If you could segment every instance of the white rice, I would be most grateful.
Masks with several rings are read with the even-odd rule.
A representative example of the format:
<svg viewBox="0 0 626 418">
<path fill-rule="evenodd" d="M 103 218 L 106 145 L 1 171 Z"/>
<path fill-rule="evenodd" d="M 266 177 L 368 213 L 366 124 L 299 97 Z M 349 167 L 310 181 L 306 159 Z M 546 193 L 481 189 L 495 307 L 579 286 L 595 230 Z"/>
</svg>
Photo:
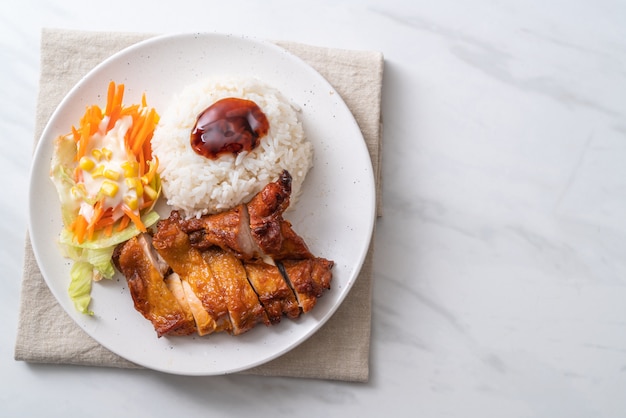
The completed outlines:
<svg viewBox="0 0 626 418">
<path fill-rule="evenodd" d="M 298 110 L 278 90 L 256 79 L 228 79 L 210 79 L 188 86 L 176 96 L 170 106 L 163 111 L 152 141 L 153 154 L 159 158 L 159 171 L 162 181 L 162 190 L 169 206 L 180 211 L 188 218 L 222 211 L 247 201 L 268 183 L 276 180 L 284 168 L 292 175 L 292 188 L 291 207 L 296 203 L 305 177 L 312 164 L 313 151 L 311 143 L 306 139 L 302 125 L 298 118 Z M 236 156 L 224 155 L 212 160 L 197 154 L 190 146 L 190 135 L 199 114 L 216 101 L 227 97 L 244 98 L 255 102 L 265 114 L 269 122 L 269 133 L 261 139 L 258 147 L 250 152 L 242 152 Z"/>
</svg>

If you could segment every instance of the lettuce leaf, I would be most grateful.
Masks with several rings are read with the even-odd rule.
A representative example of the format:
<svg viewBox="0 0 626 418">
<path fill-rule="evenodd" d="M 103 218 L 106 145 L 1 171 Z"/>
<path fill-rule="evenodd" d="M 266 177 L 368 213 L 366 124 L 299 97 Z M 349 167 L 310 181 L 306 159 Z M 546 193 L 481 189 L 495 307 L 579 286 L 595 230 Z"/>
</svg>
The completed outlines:
<svg viewBox="0 0 626 418">
<path fill-rule="evenodd" d="M 112 261 L 112 256 L 115 246 L 111 246 L 100 249 L 85 249 L 86 257 L 87 262 L 93 266 L 94 271 L 99 272 L 102 277 L 107 279 L 111 279 L 115 273 L 114 267 Z"/>
<path fill-rule="evenodd" d="M 101 231 L 96 232 L 93 238 L 80 244 L 76 243 L 72 233 L 67 228 L 63 228 L 59 237 L 59 243 L 64 256 L 74 261 L 70 271 L 70 283 L 68 292 L 77 310 L 85 314 L 94 315 L 88 308 L 91 300 L 91 281 L 103 278 L 109 279 L 114 276 L 115 270 L 111 259 L 114 250 L 117 245 L 141 233 L 134 224 L 130 223 L 124 230 L 112 232 L 111 236 L 107 236 Z M 64 226 L 71 225 L 79 213 L 81 199 L 90 204 L 95 204 L 86 196 L 82 196 L 77 200 L 72 193 L 80 193 L 81 188 L 76 188 L 76 183 L 73 179 L 73 173 L 76 167 L 74 159 L 76 152 L 76 144 L 71 134 L 56 138 L 51 164 L 50 177 L 55 186 L 61 205 L 61 213 Z M 155 224 L 159 220 L 159 214 L 150 208 L 141 218 L 144 225 L 148 228 Z M 160 179 L 158 175 L 153 178 L 152 185 L 159 195 L 161 188 Z"/>
<path fill-rule="evenodd" d="M 73 302 L 76 310 L 84 314 L 93 315 L 93 312 L 88 309 L 92 297 L 90 296 L 93 277 L 93 267 L 89 262 L 78 261 L 73 264 L 70 271 L 70 276 L 71 280 L 68 290 L 69 295 Z"/>
<path fill-rule="evenodd" d="M 93 312 L 88 310 L 91 299 L 91 282 L 100 278 L 111 279 L 115 273 L 112 257 L 113 251 L 117 245 L 139 234 L 139 230 L 133 224 L 123 230 L 115 232 L 109 237 L 104 237 L 79 244 L 73 243 L 72 234 L 64 228 L 61 233 L 59 241 L 65 257 L 72 259 L 74 263 L 71 268 L 70 275 L 69 295 L 78 311 L 93 316 Z M 152 226 L 160 218 L 157 212 L 151 211 L 141 217 L 146 228 Z"/>
<path fill-rule="evenodd" d="M 81 204 L 72 198 L 71 190 L 76 184 L 72 177 L 73 168 L 72 164 L 76 150 L 76 145 L 73 139 L 68 135 L 65 136 L 59 136 L 55 141 L 53 154 L 51 164 L 50 176 L 56 188 L 60 201 L 62 218 L 64 225 L 70 225 L 75 218 Z"/>
</svg>

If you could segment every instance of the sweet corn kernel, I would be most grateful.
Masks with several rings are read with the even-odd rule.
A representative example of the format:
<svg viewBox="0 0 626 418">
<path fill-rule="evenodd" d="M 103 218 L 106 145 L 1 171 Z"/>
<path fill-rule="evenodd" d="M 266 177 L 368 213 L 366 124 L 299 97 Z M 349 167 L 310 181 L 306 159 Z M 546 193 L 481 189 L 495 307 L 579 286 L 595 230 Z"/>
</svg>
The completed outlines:
<svg viewBox="0 0 626 418">
<path fill-rule="evenodd" d="M 139 178 L 135 177 L 131 178 L 127 178 L 125 179 L 125 183 L 129 189 L 134 189 L 136 192 L 137 196 L 139 196 L 143 195 L 143 191 L 144 189 L 142 184 Z"/>
<path fill-rule="evenodd" d="M 112 169 L 105 169 L 103 174 L 104 176 L 105 177 L 111 180 L 117 181 L 119 179 L 120 175 L 120 173 Z"/>
<path fill-rule="evenodd" d="M 112 151 L 107 148 L 104 148 L 104 146 L 101 150 L 103 157 L 108 161 L 110 161 L 112 157 Z"/>
<path fill-rule="evenodd" d="M 101 192 L 107 196 L 111 197 L 115 197 L 119 189 L 119 187 L 117 183 L 107 180 L 105 180 L 102 184 L 101 188 Z"/>
<path fill-rule="evenodd" d="M 144 187 L 141 182 L 142 181 L 137 181 L 136 187 L 135 188 L 137 196 L 142 196 L 144 193 Z"/>
<path fill-rule="evenodd" d="M 105 168 L 104 165 L 99 165 L 95 167 L 91 173 L 92 177 L 94 178 L 103 177 Z"/>
<path fill-rule="evenodd" d="M 136 196 L 132 195 L 125 195 L 123 199 L 125 204 L 133 211 L 138 209 L 139 204 L 138 199 Z"/>
<path fill-rule="evenodd" d="M 101 150 L 97 149 L 93 149 L 92 152 L 91 151 L 93 157 L 98 161 L 100 161 L 102 158 L 102 154 Z"/>
<path fill-rule="evenodd" d="M 127 161 L 123 163 L 122 162 L 121 166 L 124 172 L 124 176 L 127 178 L 132 178 L 137 176 L 138 172 L 138 162 L 133 162 Z"/>
<path fill-rule="evenodd" d="M 84 156 L 80 158 L 79 164 L 80 168 L 85 171 L 90 171 L 94 168 L 95 164 L 94 161 L 89 158 L 85 156 Z"/>
</svg>

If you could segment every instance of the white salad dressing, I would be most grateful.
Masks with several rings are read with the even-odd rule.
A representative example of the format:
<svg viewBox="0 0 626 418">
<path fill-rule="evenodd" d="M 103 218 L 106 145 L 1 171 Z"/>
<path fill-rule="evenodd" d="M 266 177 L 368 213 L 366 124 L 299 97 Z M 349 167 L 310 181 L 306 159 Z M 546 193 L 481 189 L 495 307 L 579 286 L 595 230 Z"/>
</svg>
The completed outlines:
<svg viewBox="0 0 626 418">
<path fill-rule="evenodd" d="M 141 200 L 142 196 L 137 196 L 137 192 L 125 180 L 123 164 L 129 161 L 135 161 L 135 157 L 126 147 L 124 138 L 128 130 L 132 128 L 133 121 L 131 116 L 124 116 L 117 121 L 112 129 L 106 132 L 110 117 L 106 116 L 101 122 L 98 131 L 91 137 L 84 157 L 92 161 L 94 169 L 88 170 L 83 170 L 83 182 L 86 192 L 90 199 L 99 200 L 100 197 L 104 197 L 104 208 L 112 207 L 116 209 L 112 215 L 115 220 L 124 215 L 121 207 L 125 198 L 133 198 Z M 94 213 L 94 207 L 83 200 L 79 212 L 89 223 Z M 118 187 L 116 192 L 112 197 L 102 192 L 105 182 L 113 183 Z M 110 176 L 102 175 L 108 171 Z"/>
</svg>

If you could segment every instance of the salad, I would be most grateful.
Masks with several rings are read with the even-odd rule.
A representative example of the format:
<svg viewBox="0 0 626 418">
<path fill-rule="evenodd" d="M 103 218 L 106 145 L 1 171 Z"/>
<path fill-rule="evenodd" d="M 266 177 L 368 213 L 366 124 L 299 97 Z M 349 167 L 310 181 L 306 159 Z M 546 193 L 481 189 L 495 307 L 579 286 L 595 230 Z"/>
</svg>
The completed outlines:
<svg viewBox="0 0 626 418">
<path fill-rule="evenodd" d="M 71 132 L 56 138 L 50 174 L 60 199 L 63 225 L 59 238 L 59 243 L 64 256 L 73 261 L 70 273 L 69 294 L 77 310 L 83 313 L 93 315 L 89 308 L 92 282 L 104 278 L 111 279 L 115 273 L 112 259 L 113 251 L 117 245 L 146 230 L 160 218 L 153 208 L 161 191 L 161 182 L 158 172 L 158 158 L 152 156 L 151 139 L 160 117 L 154 108 L 148 107 L 144 93 L 140 104 L 123 105 L 124 85 L 111 82 L 108 87 L 106 105 L 104 109 L 96 105 L 88 106 L 77 127 L 72 126 Z"/>
</svg>

